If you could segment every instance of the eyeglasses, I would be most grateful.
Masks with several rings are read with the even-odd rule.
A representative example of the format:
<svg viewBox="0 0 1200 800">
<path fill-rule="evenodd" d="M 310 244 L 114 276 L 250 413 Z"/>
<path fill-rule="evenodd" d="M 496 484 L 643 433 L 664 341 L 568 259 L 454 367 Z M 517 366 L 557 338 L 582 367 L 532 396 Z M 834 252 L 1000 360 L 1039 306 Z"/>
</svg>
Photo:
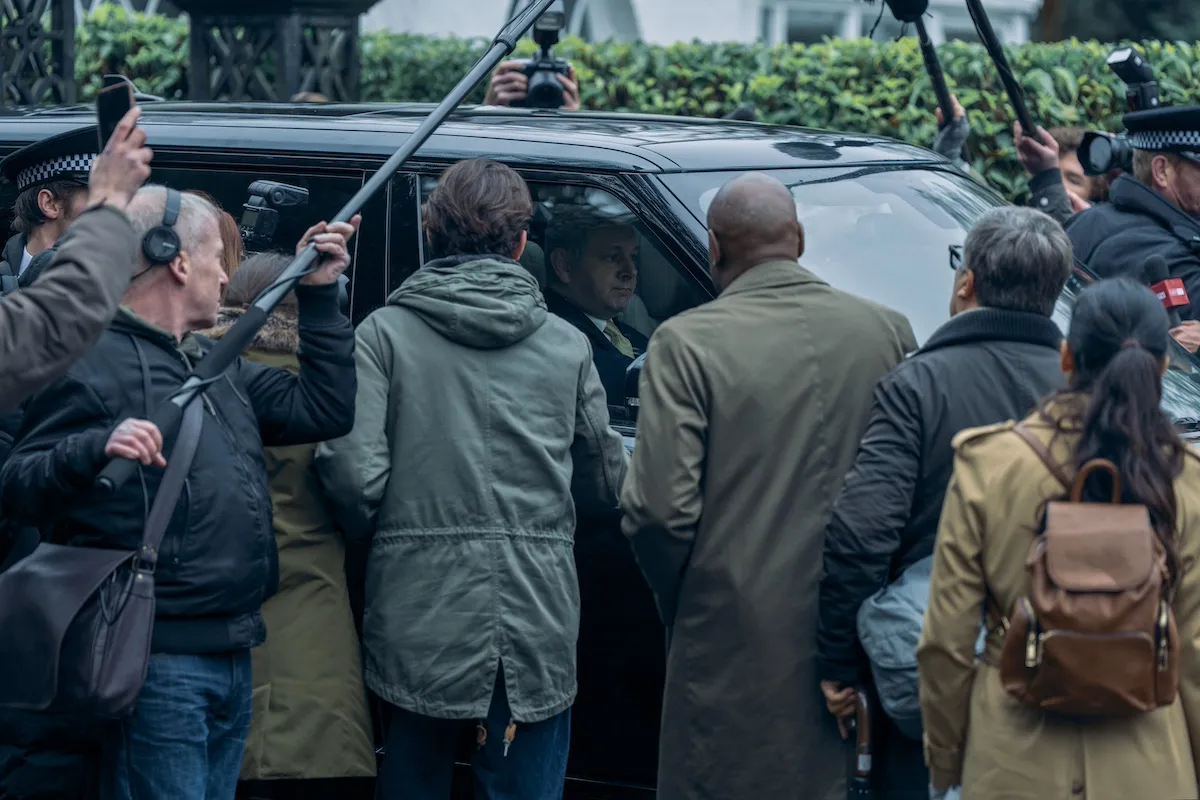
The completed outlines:
<svg viewBox="0 0 1200 800">
<path fill-rule="evenodd" d="M 963 245 L 949 245 L 949 262 L 952 270 L 956 273 L 961 268 L 963 261 Z"/>
</svg>

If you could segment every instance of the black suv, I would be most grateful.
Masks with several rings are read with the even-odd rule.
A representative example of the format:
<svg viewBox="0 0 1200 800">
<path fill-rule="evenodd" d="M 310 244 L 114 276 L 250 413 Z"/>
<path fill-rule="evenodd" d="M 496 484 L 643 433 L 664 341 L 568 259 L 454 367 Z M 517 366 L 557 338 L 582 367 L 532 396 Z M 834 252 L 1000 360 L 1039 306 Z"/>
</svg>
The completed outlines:
<svg viewBox="0 0 1200 800">
<path fill-rule="evenodd" d="M 649 336 L 662 320 L 712 299 L 715 293 L 707 269 L 706 207 L 722 183 L 747 170 L 771 172 L 791 188 L 807 236 L 804 265 L 839 288 L 880 302 L 907 314 L 920 342 L 947 319 L 953 278 L 949 248 L 962 244 L 975 218 L 1005 201 L 928 151 L 880 138 L 733 122 L 617 114 L 553 112 L 465 107 L 459 110 L 365 208 L 350 278 L 351 316 L 359 323 L 424 262 L 420 204 L 445 168 L 459 159 L 487 157 L 504 162 L 524 175 L 544 220 L 561 204 L 590 204 L 635 214 L 640 235 L 638 291 L 622 321 Z M 203 190 L 238 217 L 252 181 L 266 179 L 308 188 L 311 203 L 302 213 L 283 217 L 274 245 L 289 249 L 311 222 L 332 217 L 432 109 L 424 105 L 211 105 L 157 102 L 145 104 L 142 123 L 155 153 L 152 181 L 183 189 Z M 614 516 L 581 520 L 575 541 L 583 607 L 579 671 L 580 692 L 573 714 L 569 795 L 592 797 L 649 796 L 654 786 L 665 640 L 654 606 Z M 81 107 L 0 115 L 0 155 L 50 135 L 95 122 L 92 109 Z M 1189 433 L 1200 429 L 1200 362 L 1177 348 L 1164 393 L 1164 405 Z M 636 426 L 626 397 L 609 398 L 613 421 L 632 449 Z M 1079 269 L 1059 304 L 1058 319 L 1065 326 L 1073 296 L 1091 277 Z M 0 187 L 0 209 L 11 209 L 12 187 Z M 544 229 L 535 224 L 531 239 L 541 245 Z"/>
</svg>

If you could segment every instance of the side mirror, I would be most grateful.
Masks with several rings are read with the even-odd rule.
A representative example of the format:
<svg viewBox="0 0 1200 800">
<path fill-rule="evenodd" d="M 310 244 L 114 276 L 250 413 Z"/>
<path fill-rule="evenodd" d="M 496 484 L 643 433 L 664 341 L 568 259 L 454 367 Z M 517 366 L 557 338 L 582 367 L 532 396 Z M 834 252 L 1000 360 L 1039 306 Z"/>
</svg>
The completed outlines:
<svg viewBox="0 0 1200 800">
<path fill-rule="evenodd" d="M 624 384 L 625 407 L 631 421 L 636 422 L 640 405 L 639 398 L 639 385 L 640 377 L 646 358 L 646 353 L 642 353 L 627 367 Z"/>
</svg>

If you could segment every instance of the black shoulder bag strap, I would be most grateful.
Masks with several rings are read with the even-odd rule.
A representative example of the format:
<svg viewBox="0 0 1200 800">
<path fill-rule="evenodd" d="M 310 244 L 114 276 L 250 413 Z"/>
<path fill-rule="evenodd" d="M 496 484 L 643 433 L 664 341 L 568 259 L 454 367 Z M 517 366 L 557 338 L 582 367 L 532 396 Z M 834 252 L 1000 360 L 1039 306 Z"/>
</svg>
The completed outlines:
<svg viewBox="0 0 1200 800">
<path fill-rule="evenodd" d="M 186 476 L 194 459 L 203 422 L 203 403 L 198 396 L 185 409 L 177 438 L 145 525 L 143 539 L 138 559 L 152 569 L 156 565 L 159 549 L 183 488 Z"/>
</svg>

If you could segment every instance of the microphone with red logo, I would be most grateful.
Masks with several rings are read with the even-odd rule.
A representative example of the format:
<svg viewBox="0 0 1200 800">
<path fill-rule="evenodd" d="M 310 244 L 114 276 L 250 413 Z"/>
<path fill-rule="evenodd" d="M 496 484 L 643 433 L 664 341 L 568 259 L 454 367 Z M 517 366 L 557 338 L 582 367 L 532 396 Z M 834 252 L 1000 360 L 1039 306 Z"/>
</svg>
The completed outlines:
<svg viewBox="0 0 1200 800">
<path fill-rule="evenodd" d="M 1151 291 L 1157 295 L 1167 312 L 1172 329 L 1180 327 L 1182 323 L 1177 309 L 1191 304 L 1182 280 L 1171 277 L 1165 257 L 1156 254 L 1148 257 L 1143 264 L 1143 276 Z"/>
</svg>

